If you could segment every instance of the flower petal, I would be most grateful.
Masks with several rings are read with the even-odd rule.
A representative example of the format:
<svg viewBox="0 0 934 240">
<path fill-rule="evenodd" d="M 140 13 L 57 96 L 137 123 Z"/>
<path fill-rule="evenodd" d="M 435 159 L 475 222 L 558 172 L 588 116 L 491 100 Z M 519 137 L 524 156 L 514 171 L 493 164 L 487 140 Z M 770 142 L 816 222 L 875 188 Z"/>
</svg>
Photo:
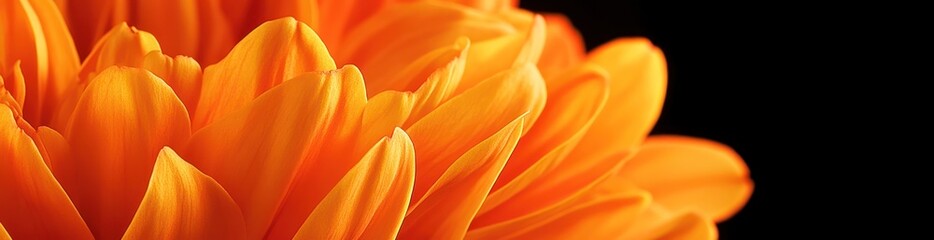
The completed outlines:
<svg viewBox="0 0 934 240">
<path fill-rule="evenodd" d="M 356 165 L 339 182 L 318 205 L 305 221 L 295 238 L 300 239 L 394 239 L 398 233 L 410 201 L 410 196 L 414 182 L 415 154 L 411 141 L 403 130 L 396 128 L 392 136 L 384 138 L 371 148 Z"/>
<path fill-rule="evenodd" d="M 470 149 L 451 164 L 418 201 L 411 206 L 400 231 L 400 238 L 407 239 L 460 239 L 464 237 L 470 224 L 490 190 L 496 178 L 502 169 L 519 139 L 522 133 L 523 125 L 526 120 L 527 115 L 523 115 L 508 124 L 499 131 Z"/>
<path fill-rule="evenodd" d="M 753 188 L 748 169 L 740 157 L 729 147 L 712 141 L 688 137 L 674 136 L 651 136 L 643 145 L 639 153 L 622 168 L 620 175 L 632 181 L 642 188 L 651 192 L 656 202 L 673 211 L 695 211 L 716 221 L 721 221 L 730 217 L 743 207 L 750 196 Z"/>
<path fill-rule="evenodd" d="M 459 3 L 470 7 L 488 11 L 499 10 L 510 8 L 517 8 L 519 4 L 518 5 L 518 0 L 446 0 L 446 1 Z"/>
<path fill-rule="evenodd" d="M 77 83 L 64 99 L 51 122 L 50 126 L 57 129 L 65 129 L 79 99 L 90 81 L 96 77 L 99 73 L 112 66 L 140 67 L 146 54 L 152 51 L 160 51 L 161 47 L 153 35 L 144 31 L 140 31 L 133 27 L 129 27 L 125 22 L 115 26 L 100 39 L 82 65 L 78 74 Z"/>
<path fill-rule="evenodd" d="M 469 40 L 464 38 L 451 48 L 442 48 L 427 54 L 401 72 L 398 76 L 403 76 L 398 79 L 427 79 L 413 92 L 384 91 L 369 99 L 363 114 L 363 134 L 361 138 L 368 141 L 385 135 L 395 127 L 407 128 L 413 123 L 426 115 L 451 98 L 458 84 L 463 73 L 467 49 L 469 48 Z"/>
<path fill-rule="evenodd" d="M 355 67 L 349 66 L 339 70 L 304 74 L 282 83 L 261 95 L 243 108 L 224 117 L 196 132 L 181 155 L 223 186 L 240 206 L 247 222 L 247 237 L 251 239 L 267 236 L 292 236 L 318 203 L 360 158 L 346 153 L 352 148 L 353 138 L 366 100 L 361 73 Z"/>
<path fill-rule="evenodd" d="M 432 1 L 423 1 L 409 4 L 402 4 L 378 13 L 350 31 L 341 45 L 341 51 L 336 53 L 335 58 L 342 63 L 352 63 L 358 65 L 367 76 L 367 89 L 377 93 L 388 90 L 411 91 L 421 83 L 407 79 L 398 79 L 399 69 L 405 69 L 418 59 L 437 49 L 446 48 L 457 42 L 463 37 L 469 38 L 471 45 L 468 61 L 472 58 L 475 43 L 513 34 L 517 32 L 516 28 L 509 22 L 496 15 L 482 12 L 455 4 Z M 500 68 L 490 70 L 491 72 L 476 81 L 482 80 L 512 65 L 507 65 Z M 399 29 L 407 29 L 400 33 Z M 414 79 L 419 82 L 424 79 Z M 486 59 L 492 61 L 498 59 Z"/>
<path fill-rule="evenodd" d="M 181 56 L 177 56 L 173 58 L 156 51 L 153 51 L 146 55 L 141 66 L 148 70 L 165 81 L 175 92 L 185 105 L 191 115 L 195 112 L 195 108 L 200 95 L 201 87 L 202 70 L 198 62 L 189 57 Z"/>
<path fill-rule="evenodd" d="M 160 151 L 155 163 L 147 191 L 138 209 L 123 238 L 128 239 L 245 239 L 245 223 L 239 208 L 224 189 L 210 177 L 203 174 L 176 154 L 171 148 L 165 147 Z"/>
<path fill-rule="evenodd" d="M 21 68 L 21 62 L 17 60 L 13 65 L 11 72 L 0 72 L 0 89 L 4 89 L 5 92 L 0 92 L 0 94 L 4 94 L 9 93 L 12 100 L 17 102 L 17 107 L 16 111 L 23 112 L 22 105 L 26 98 L 26 91 L 25 80 Z M 0 66 L 1 69 L 5 66 Z"/>
<path fill-rule="evenodd" d="M 76 209 L 45 163 L 33 139 L 24 132 L 18 125 L 16 117 L 8 106 L 0 103 L 0 163 L 0 197 L 0 222 L 3 222 L 9 235 L 22 239 L 92 239 L 93 237 Z M 1 230 L 0 236 L 6 235 Z"/>
<path fill-rule="evenodd" d="M 161 47 L 159 41 L 150 33 L 145 31 L 141 31 L 123 22 L 115 26 L 98 41 L 89 55 L 82 64 L 78 80 L 84 84 L 94 78 L 96 74 L 112 66 L 141 67 L 144 58 L 150 51 L 161 51 Z"/>
<path fill-rule="evenodd" d="M 1 222 L 0 225 L 0 240 L 12 240 L 12 239 L 7 232 Z"/>
<path fill-rule="evenodd" d="M 668 211 L 658 204 L 652 204 L 641 215 L 637 217 L 638 221 L 626 230 L 620 239 L 673 239 L 677 240 L 684 239 L 718 239 L 717 229 L 714 222 L 704 217 L 700 214 L 692 212 L 684 212 L 676 213 Z"/>
<path fill-rule="evenodd" d="M 586 50 L 581 36 L 571 23 L 568 18 L 563 15 L 557 14 L 544 14 L 546 28 L 545 43 L 542 54 L 537 65 L 542 73 L 543 77 L 547 80 L 557 77 L 566 71 L 584 60 Z"/>
<path fill-rule="evenodd" d="M 544 106 L 546 94 L 542 79 L 533 65 L 526 65 L 505 71 L 490 78 L 464 93 L 453 98 L 413 124 L 407 131 L 412 138 L 417 150 L 417 165 L 419 169 L 416 175 L 416 183 L 413 199 L 421 199 L 430 186 L 434 185 L 438 178 L 463 154 L 520 116 L 527 114 L 525 126 L 531 125 L 541 112 Z M 522 133 L 528 131 L 527 126 Z"/>
<path fill-rule="evenodd" d="M 593 51 L 587 61 L 601 66 L 606 69 L 610 77 L 610 94 L 606 106 L 607 110 L 602 111 L 594 124 L 569 157 L 576 159 L 601 159 L 636 146 L 642 142 L 654 125 L 660 113 L 664 99 L 667 77 L 665 61 L 661 52 L 646 39 L 620 39 L 606 44 Z"/>
<path fill-rule="evenodd" d="M 564 76 L 566 84 L 560 85 L 549 85 L 549 97 L 541 116 L 536 124 L 525 137 L 521 139 L 514 153 L 496 182 L 491 193 L 480 212 L 482 214 L 517 194 L 539 178 L 556 169 L 559 164 L 567 159 L 567 155 L 587 131 L 597 116 L 602 110 L 608 95 L 607 76 L 600 68 L 590 67 L 583 67 L 575 70 Z"/>
<path fill-rule="evenodd" d="M 467 235 L 467 239 L 571 239 L 575 238 L 588 239 L 614 239 L 626 231 L 628 226 L 639 220 L 635 218 L 640 215 L 650 203 L 650 195 L 646 192 L 634 187 L 620 186 L 621 178 L 611 178 L 598 186 L 560 203 L 530 214 L 503 222 L 472 230 Z"/>
<path fill-rule="evenodd" d="M 517 192 L 494 193 L 498 195 L 491 196 L 490 207 L 482 208 L 471 226 L 477 228 L 517 218 L 553 207 L 562 202 L 567 201 L 598 187 L 600 183 L 616 175 L 627 159 L 631 158 L 633 151 L 624 151 L 616 155 L 611 156 L 601 159 L 580 159 L 568 158 L 574 161 L 561 161 L 553 168 L 557 171 L 552 171 L 542 174 Z M 502 194 L 510 193 L 512 196 L 503 200 Z"/>
<path fill-rule="evenodd" d="M 255 29 L 234 47 L 226 57 L 215 65 L 205 68 L 203 84 L 200 98 L 193 120 L 194 129 L 198 129 L 248 104 L 256 97 L 273 87 L 304 72 L 334 70 L 335 65 L 324 45 L 312 29 L 292 18 L 284 18 L 264 23 Z"/>
<path fill-rule="evenodd" d="M 42 126 L 37 129 L 37 135 L 48 154 L 44 159 L 48 167 L 51 169 L 53 168 L 53 163 L 59 161 L 63 161 L 68 158 L 70 150 L 66 139 L 59 133 L 53 129 L 43 126 Z"/>
<path fill-rule="evenodd" d="M 188 140 L 191 131 L 187 111 L 168 85 L 147 71 L 133 68 L 111 67 L 101 73 L 91 81 L 79 100 L 64 135 L 71 147 L 70 159 L 55 162 L 52 168 L 96 237 L 105 239 L 118 238 L 123 235 L 143 197 L 158 152 L 164 145 L 176 146 Z"/>
<path fill-rule="evenodd" d="M 52 114 L 73 84 L 73 77 L 78 68 L 78 57 L 63 17 L 51 0 L 17 0 L 4 3 L 0 10 L 0 48 L 5 50 L 0 56 L 0 73 L 11 72 L 9 68 L 17 61 L 22 61 L 22 73 L 25 78 L 25 100 L 20 102 L 23 107 L 23 116 L 30 122 L 44 124 L 51 120 Z"/>
<path fill-rule="evenodd" d="M 508 19 L 522 31 L 485 41 L 476 41 L 468 55 L 465 74 L 459 87 L 458 93 L 470 88 L 486 78 L 498 72 L 511 67 L 537 63 L 545 43 L 545 24 L 543 18 L 539 15 L 532 15 L 525 12 L 505 12 L 503 17 Z"/>
<path fill-rule="evenodd" d="M 140 28 L 150 32 L 159 39 L 162 46 L 170 53 L 183 55 L 196 56 L 199 45 L 201 34 L 201 27 L 199 24 L 199 16 L 198 9 L 199 1 L 177 0 L 162 0 L 160 1 L 133 1 L 129 10 L 133 13 L 129 18 L 117 20 L 120 21 L 128 21 L 133 20 L 132 24 Z"/>
</svg>

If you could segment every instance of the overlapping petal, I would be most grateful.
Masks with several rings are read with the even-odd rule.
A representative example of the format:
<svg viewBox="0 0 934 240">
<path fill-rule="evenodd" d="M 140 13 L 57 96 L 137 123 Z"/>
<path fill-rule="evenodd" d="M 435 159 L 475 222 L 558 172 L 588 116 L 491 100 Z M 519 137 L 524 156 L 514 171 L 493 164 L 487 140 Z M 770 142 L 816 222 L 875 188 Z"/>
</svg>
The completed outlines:
<svg viewBox="0 0 934 240">
<path fill-rule="evenodd" d="M 78 57 L 64 19 L 55 5 L 51 0 L 13 0 L 0 4 L 0 50 L 0 74 L 7 74 L 17 71 L 14 66 L 18 61 L 22 67 L 21 73 L 24 77 L 24 90 L 17 88 L 11 87 L 11 91 L 24 91 L 23 101 L 19 101 L 23 108 L 23 116 L 27 121 L 38 124 L 45 124 L 50 121 L 55 110 L 73 84 L 73 77 L 78 68 Z"/>
<path fill-rule="evenodd" d="M 143 197 L 158 151 L 164 146 L 178 146 L 187 141 L 191 133 L 188 114 L 184 106 L 169 86 L 157 77 L 145 70 L 115 66 L 103 71 L 92 80 L 77 102 L 74 112 L 63 134 L 71 148 L 68 158 L 53 162 L 52 169 L 97 238 L 117 238 L 123 235 Z"/>
<path fill-rule="evenodd" d="M 237 44 L 225 58 L 216 64 L 205 68 L 201 93 L 193 120 L 195 129 L 199 129 L 235 110 L 246 105 L 256 97 L 286 80 L 291 79 L 304 72 L 332 70 L 336 68 L 326 48 L 312 29 L 305 24 L 289 17 L 263 23 Z"/>
<path fill-rule="evenodd" d="M 663 54 L 645 38 L 623 38 L 606 44 L 598 48 L 588 55 L 587 62 L 599 65 L 607 71 L 610 81 L 609 85 L 610 91 L 606 104 L 606 108 L 611 110 L 601 112 L 589 131 L 583 138 L 576 149 L 571 153 L 571 158 L 582 159 L 597 159 L 616 154 L 620 151 L 637 146 L 642 142 L 651 130 L 659 116 L 664 99 L 667 80 L 667 68 Z"/>
<path fill-rule="evenodd" d="M 6 104 L 0 104 L 0 193 L 0 220 L 4 225 L 5 231 L 0 231 L 0 238 L 7 234 L 18 239 L 68 238 L 73 239 L 92 239 L 91 233 L 72 203 L 45 163 L 35 140 L 25 132 L 30 130 L 21 128 L 22 123 Z"/>
<path fill-rule="evenodd" d="M 205 239 L 213 238 L 228 239 L 246 239 L 246 229 L 243 217 L 237 205 L 224 189 L 210 177 L 203 174 L 176 154 L 171 148 L 165 147 L 160 151 L 155 163 L 147 191 L 123 238 L 130 239 Z"/>
<path fill-rule="evenodd" d="M 648 138 L 636 156 L 621 170 L 620 175 L 652 193 L 654 201 L 672 211 L 695 211 L 707 218 L 719 221 L 729 218 L 743 206 L 751 195 L 753 185 L 749 178 L 748 170 L 740 157 L 731 148 L 712 141 L 688 137 L 663 135 Z"/>
<path fill-rule="evenodd" d="M 585 56 L 580 36 L 566 18 L 556 15 L 541 16 L 517 9 L 513 0 L 464 0 L 290 1 L 270 3 L 255 0 L 157 1 L 96 0 L 86 1 L 14 0 L 0 5 L 0 47 L 11 50 L 0 53 L 0 149 L 0 166 L 0 191 L 16 193 L 0 196 L 0 237 L 76 238 L 224 238 L 241 239 L 496 238 L 560 239 L 569 238 L 717 238 L 714 222 L 728 218 L 744 204 L 753 188 L 745 164 L 730 148 L 703 140 L 668 136 L 646 138 L 661 110 L 667 77 L 664 55 L 645 38 L 616 39 Z M 79 69 L 75 50 L 63 19 L 68 19 L 81 54 L 89 54 Z M 51 212 L 64 213 L 60 219 L 47 220 Z M 336 62 L 358 64 L 336 69 Z"/>
<path fill-rule="evenodd" d="M 298 239 L 395 239 L 410 203 L 410 197 L 414 182 L 415 164 L 415 154 L 411 141 L 403 130 L 396 128 L 391 136 L 382 139 L 367 152 L 354 168 L 349 171 L 318 205 L 305 221 L 294 238 Z"/>
<path fill-rule="evenodd" d="M 264 93 L 250 103 L 196 132 L 187 146 L 181 151 L 181 155 L 199 169 L 219 182 L 240 206 L 247 222 L 248 238 L 291 236 L 317 204 L 355 163 L 360 157 L 347 154 L 354 144 L 350 137 L 356 129 L 366 101 L 362 77 L 355 67 L 349 66 L 339 70 L 303 74 L 284 82 Z"/>
</svg>

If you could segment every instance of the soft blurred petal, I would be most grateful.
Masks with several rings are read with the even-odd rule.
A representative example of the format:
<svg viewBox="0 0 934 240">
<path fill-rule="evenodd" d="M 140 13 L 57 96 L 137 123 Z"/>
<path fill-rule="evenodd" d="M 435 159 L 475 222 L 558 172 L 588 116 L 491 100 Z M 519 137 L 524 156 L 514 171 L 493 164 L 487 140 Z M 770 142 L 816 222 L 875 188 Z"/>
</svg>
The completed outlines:
<svg viewBox="0 0 934 240">
<path fill-rule="evenodd" d="M 7 106 L 15 107 L 14 111 L 22 113 L 22 104 L 26 99 L 25 81 L 20 65 L 21 67 L 20 60 L 14 63 L 10 72 L 0 72 L 0 88 L 4 92 L 0 92 L 0 97 L 9 97 L 9 100 L 15 101 L 15 104 L 10 104 Z M 0 65 L 0 69 L 4 68 Z"/>
<path fill-rule="evenodd" d="M 635 218 L 638 219 L 633 226 L 627 228 L 626 232 L 619 239 L 661 239 L 684 240 L 707 239 L 709 240 L 718 239 L 718 234 L 716 226 L 714 222 L 697 213 L 691 212 L 672 212 L 657 204 L 652 204 L 639 216 Z"/>
<path fill-rule="evenodd" d="M 369 150 L 357 164 L 338 183 L 307 218 L 295 237 L 297 239 L 395 239 L 410 203 L 410 196 L 414 182 L 415 154 L 411 141 L 403 130 L 396 128 L 392 136 L 384 138 Z"/>
<path fill-rule="evenodd" d="M 654 125 L 660 113 L 666 89 L 667 75 L 666 65 L 663 54 L 645 38 L 615 40 L 596 49 L 588 57 L 587 62 L 601 66 L 609 73 L 610 81 L 610 94 L 606 104 L 606 110 L 601 112 L 596 120 L 570 157 L 577 159 L 598 159 L 613 155 L 621 151 L 637 146 L 643 141 Z"/>
<path fill-rule="evenodd" d="M 455 2 L 467 6 L 478 9 L 491 11 L 496 10 L 500 10 L 512 7 L 517 9 L 519 1 L 517 0 L 446 0 L 444 1 Z"/>
<path fill-rule="evenodd" d="M 694 211 L 708 218 L 718 221 L 725 220 L 741 209 L 749 198 L 753 188 L 748 169 L 741 158 L 729 147 L 712 141 L 695 138 L 678 136 L 652 136 L 647 139 L 636 156 L 622 168 L 620 175 L 630 180 L 642 188 L 651 192 L 656 202 L 673 211 Z"/>
<path fill-rule="evenodd" d="M 283 18 L 267 22 L 258 27 L 237 44 L 225 58 L 215 65 L 205 68 L 201 95 L 193 119 L 194 129 L 199 129 L 232 112 L 248 104 L 255 98 L 269 89 L 304 72 L 334 70 L 336 67 L 327 50 L 317 35 L 310 27 L 291 18 Z"/>
<path fill-rule="evenodd" d="M 170 147 L 165 147 L 160 151 L 155 163 L 147 191 L 138 209 L 123 238 L 132 239 L 246 239 L 246 233 L 244 220 L 239 208 L 224 189 L 210 177 L 205 175 L 181 158 Z"/>
<path fill-rule="evenodd" d="M 546 28 L 545 43 L 542 54 L 537 65 L 542 73 L 543 77 L 547 80 L 557 77 L 573 66 L 583 61 L 585 57 L 585 48 L 582 37 L 570 22 L 568 18 L 559 14 L 544 14 Z"/>
<path fill-rule="evenodd" d="M 146 31 L 150 32 L 159 39 L 162 46 L 167 52 L 191 56 L 197 56 L 201 34 L 201 27 L 199 24 L 199 2 L 207 2 L 205 1 L 175 0 L 169 0 L 151 1 L 143 0 L 141 1 L 129 1 L 132 8 L 128 9 L 133 13 L 126 19 L 120 19 L 117 21 L 127 21 L 134 20 L 129 23 Z M 115 0 L 115 2 L 122 0 Z"/>
<path fill-rule="evenodd" d="M 412 91 L 417 85 L 407 81 L 401 81 L 393 76 L 427 53 L 455 44 L 462 37 L 468 37 L 471 44 L 467 59 L 465 75 L 466 85 L 460 84 L 457 92 L 461 92 L 497 73 L 512 67 L 536 62 L 544 41 L 544 23 L 530 13 L 514 10 L 504 13 L 490 13 L 451 3 L 427 1 L 408 4 L 400 4 L 382 11 L 371 17 L 349 33 L 335 57 L 339 63 L 356 63 L 367 76 L 367 87 L 375 92 L 386 90 Z"/>
<path fill-rule="evenodd" d="M 0 239 L 7 233 L 20 239 L 92 239 L 93 237 L 78 212 L 44 162 L 39 150 L 33 139 L 20 128 L 15 115 L 7 105 L 0 103 L 0 193 L 0 221 L 5 224 L 6 231 L 0 231 Z"/>
<path fill-rule="evenodd" d="M 39 124 L 46 124 L 51 120 L 52 114 L 73 84 L 74 75 L 78 68 L 78 57 L 66 24 L 60 12 L 51 0 L 11 0 L 0 4 L 0 50 L 0 74 L 6 74 L 13 71 L 12 67 L 16 61 L 21 61 L 22 73 L 25 80 L 25 100 L 19 102 L 23 108 L 23 116 L 27 121 Z"/>
<path fill-rule="evenodd" d="M 522 133 L 523 126 L 527 115 L 523 115 L 508 124 L 499 131 L 476 145 L 453 162 L 422 196 L 418 202 L 414 201 L 404 221 L 399 234 L 402 239 L 460 239 L 464 237 L 470 224 L 490 190 L 495 180 L 515 146 Z M 414 199 L 420 195 L 412 195 Z"/>
<path fill-rule="evenodd" d="M 158 152 L 163 146 L 178 146 L 188 140 L 191 133 L 188 115 L 182 103 L 167 84 L 147 71 L 133 68 L 111 67 L 92 80 L 78 101 L 73 114 L 64 135 L 71 147 L 70 159 L 54 162 L 53 170 L 72 199 L 96 237 L 108 239 L 122 236 L 143 196 Z"/>
<path fill-rule="evenodd" d="M 198 62 L 189 57 L 182 56 L 170 57 L 159 52 L 153 51 L 146 55 L 142 64 L 142 68 L 146 69 L 162 79 L 173 89 L 185 105 L 190 115 L 194 114 L 200 94 L 202 82 L 202 70 Z"/>
<path fill-rule="evenodd" d="M 5 229 L 1 222 L 0 225 L 0 240 L 11 240 L 11 239 L 7 231 Z"/>
<path fill-rule="evenodd" d="M 240 206 L 247 222 L 248 238 L 273 237 L 291 237 L 319 202 L 360 158 L 347 153 L 360 120 L 360 116 L 366 101 L 362 77 L 355 67 L 349 66 L 339 70 L 303 74 L 275 86 L 238 110 L 196 132 L 181 154 L 187 160 L 220 183 Z"/>
</svg>

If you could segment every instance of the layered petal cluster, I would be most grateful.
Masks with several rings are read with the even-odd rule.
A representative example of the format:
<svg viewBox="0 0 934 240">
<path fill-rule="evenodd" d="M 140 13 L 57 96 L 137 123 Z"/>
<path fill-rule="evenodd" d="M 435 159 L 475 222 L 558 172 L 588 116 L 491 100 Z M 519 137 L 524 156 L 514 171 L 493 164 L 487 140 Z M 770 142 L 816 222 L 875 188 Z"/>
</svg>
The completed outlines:
<svg viewBox="0 0 934 240">
<path fill-rule="evenodd" d="M 575 29 L 561 15 L 538 15 L 516 8 L 516 1 L 469 0 L 431 1 L 223 1 L 9 0 L 0 4 L 0 158 L 0 239 L 568 239 L 716 239 L 716 223 L 738 212 L 750 195 L 753 187 L 743 160 L 730 148 L 711 141 L 683 136 L 648 136 L 661 110 L 667 81 L 664 54 L 644 38 L 617 39 L 587 54 Z"/>
</svg>

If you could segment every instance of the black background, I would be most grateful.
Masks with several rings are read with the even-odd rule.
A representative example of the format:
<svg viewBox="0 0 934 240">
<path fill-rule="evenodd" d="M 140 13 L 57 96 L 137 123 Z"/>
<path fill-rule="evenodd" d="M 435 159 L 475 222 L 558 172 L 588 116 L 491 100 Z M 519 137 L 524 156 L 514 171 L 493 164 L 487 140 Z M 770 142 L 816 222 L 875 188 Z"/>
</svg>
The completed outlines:
<svg viewBox="0 0 934 240">
<path fill-rule="evenodd" d="M 787 149 L 795 147 L 795 143 L 781 143 L 790 133 L 784 125 L 797 120 L 783 113 L 782 104 L 776 104 L 782 98 L 794 98 L 793 93 L 781 97 L 776 88 L 793 80 L 773 56 L 789 54 L 781 42 L 795 36 L 782 29 L 780 24 L 770 24 L 768 20 L 777 10 L 734 3 L 721 3 L 706 1 L 639 1 L 627 0 L 605 1 L 521 0 L 521 7 L 537 12 L 564 13 L 583 35 L 589 50 L 618 37 L 629 36 L 646 36 L 664 52 L 668 63 L 669 83 L 665 104 L 659 121 L 653 132 L 688 135 L 712 139 L 733 147 L 748 163 L 755 186 L 754 193 L 746 207 L 730 220 L 719 224 L 720 238 L 725 239 L 760 239 L 788 235 L 805 227 L 805 221 L 796 221 L 809 216 L 801 215 L 787 207 L 805 199 L 793 196 L 788 189 L 794 178 L 803 176 L 784 171 L 804 161 L 802 157 L 789 156 Z M 793 219 L 776 225 L 779 216 Z"/>
</svg>

